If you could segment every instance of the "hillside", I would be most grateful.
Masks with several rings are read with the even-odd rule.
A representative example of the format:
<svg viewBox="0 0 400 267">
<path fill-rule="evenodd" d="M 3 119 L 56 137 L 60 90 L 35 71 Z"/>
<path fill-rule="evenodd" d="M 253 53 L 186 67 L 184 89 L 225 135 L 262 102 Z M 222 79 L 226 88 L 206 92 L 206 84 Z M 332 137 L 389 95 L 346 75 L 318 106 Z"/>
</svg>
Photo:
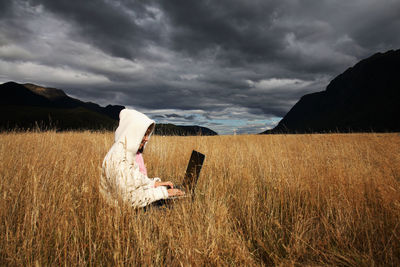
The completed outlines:
<svg viewBox="0 0 400 267">
<path fill-rule="evenodd" d="M 400 77 L 399 73 L 400 67 L 400 50 L 392 51 L 392 50 L 385 53 L 378 53 L 366 59 L 361 61 L 338 76 L 330 82 L 325 91 L 304 95 L 285 116 L 274 129 L 267 131 L 263 133 L 300 133 L 323 132 L 396 132 L 400 131 L 400 123 L 398 118 L 400 117 Z"/>
<path fill-rule="evenodd" d="M 20 84 L 13 82 L 8 82 L 0 85 L 0 90 L 2 97 L 0 104 L 9 104 L 31 106 L 35 106 L 56 108 L 67 109 L 80 107 L 85 109 L 105 115 L 114 120 L 118 120 L 119 113 L 125 106 L 115 106 L 109 105 L 105 107 L 102 107 L 97 104 L 89 102 L 85 102 L 68 96 L 62 90 L 54 88 L 47 88 L 32 84 Z"/>
<path fill-rule="evenodd" d="M 96 104 L 88 102 L 84 102 L 70 97 L 61 90 L 53 88 L 47 88 L 31 84 L 20 84 L 13 82 L 8 82 L 0 85 L 0 92 L 2 96 L 0 103 L 0 129 L 3 130 L 17 129 L 21 130 L 37 128 L 44 129 L 69 130 L 112 130 L 116 127 L 119 111 L 125 107 L 121 106 L 108 106 L 103 108 Z"/>
<path fill-rule="evenodd" d="M 182 126 L 171 124 L 157 124 L 155 130 L 155 134 L 160 135 L 164 135 L 171 136 L 169 135 L 189 136 L 193 136 L 197 135 L 208 136 L 218 135 L 217 133 L 205 127 L 195 126 Z"/>
<path fill-rule="evenodd" d="M 126 107 L 117 105 L 109 105 L 102 107 L 95 103 L 86 102 L 70 97 L 61 90 L 54 88 L 48 88 L 29 83 L 25 84 L 20 84 L 13 82 L 8 82 L 0 85 L 0 93 L 2 96 L 0 99 L 0 130 L 52 129 L 61 131 L 68 130 L 114 130 L 118 126 L 119 116 L 119 112 Z M 218 134 L 208 128 L 197 126 L 179 126 L 171 124 L 157 124 L 155 133 L 161 135 L 215 135 Z"/>
<path fill-rule="evenodd" d="M 17 130 L 40 129 L 56 129 L 57 131 L 74 130 L 114 130 L 117 125 L 117 121 L 110 118 L 104 115 L 87 109 L 82 107 L 70 108 L 69 109 L 35 106 L 2 105 L 1 105 L 0 108 L 0 130 Z"/>
</svg>

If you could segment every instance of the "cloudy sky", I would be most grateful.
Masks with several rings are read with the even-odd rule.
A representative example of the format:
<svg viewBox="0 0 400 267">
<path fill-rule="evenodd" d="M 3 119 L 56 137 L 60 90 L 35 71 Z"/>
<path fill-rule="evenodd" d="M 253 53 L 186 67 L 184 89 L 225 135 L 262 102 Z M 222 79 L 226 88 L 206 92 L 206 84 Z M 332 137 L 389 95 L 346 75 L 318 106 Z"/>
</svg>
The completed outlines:
<svg viewBox="0 0 400 267">
<path fill-rule="evenodd" d="M 137 109 L 145 113 L 160 123 L 169 122 L 181 125 L 199 125 L 211 128 L 221 134 L 244 133 L 258 133 L 274 126 L 299 99 L 303 94 L 324 90 L 329 81 L 360 60 L 375 53 L 400 48 L 400 0 L 273 0 L 145 0 L 141 1 L 125 0 L 0 0 L 0 81 L 31 82 L 43 86 L 60 88 L 73 97 L 102 104 L 118 104 Z"/>
</svg>

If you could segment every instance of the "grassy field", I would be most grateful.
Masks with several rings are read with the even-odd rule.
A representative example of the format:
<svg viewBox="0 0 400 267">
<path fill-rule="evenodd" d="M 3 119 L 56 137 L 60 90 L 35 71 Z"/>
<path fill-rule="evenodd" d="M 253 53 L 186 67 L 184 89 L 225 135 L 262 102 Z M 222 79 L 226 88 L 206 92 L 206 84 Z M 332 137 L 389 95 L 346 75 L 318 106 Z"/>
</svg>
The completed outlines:
<svg viewBox="0 0 400 267">
<path fill-rule="evenodd" d="M 106 265 L 170 265 L 174 266 L 233 265 L 334 265 L 349 266 L 400 266 L 400 134 L 351 134 L 189 137 L 168 137 L 152 136 L 144 155 L 150 177 L 158 176 L 165 180 L 181 182 L 192 148 L 207 154 L 194 202 L 177 202 L 172 209 L 133 210 L 125 206 L 114 208 L 107 206 L 97 192 L 102 161 L 113 141 L 113 133 L 68 132 L 64 133 L 47 132 L 39 133 L 0 133 L 0 265 L 66 265 L 70 266 L 81 265 L 97 266 Z"/>
</svg>

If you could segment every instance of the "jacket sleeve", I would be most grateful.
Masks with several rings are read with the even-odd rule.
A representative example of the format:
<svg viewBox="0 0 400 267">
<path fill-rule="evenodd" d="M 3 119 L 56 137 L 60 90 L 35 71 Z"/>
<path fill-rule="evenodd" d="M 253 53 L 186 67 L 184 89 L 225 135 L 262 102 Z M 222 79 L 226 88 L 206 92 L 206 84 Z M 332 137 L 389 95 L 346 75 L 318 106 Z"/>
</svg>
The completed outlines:
<svg viewBox="0 0 400 267">
<path fill-rule="evenodd" d="M 116 184 L 117 189 L 124 201 L 131 203 L 135 207 L 143 207 L 157 200 L 164 199 L 168 197 L 168 192 L 165 186 L 160 186 L 154 189 L 154 183 L 161 179 L 157 178 L 151 179 L 145 175 L 141 173 L 137 164 L 130 163 L 124 158 L 114 163 L 118 164 L 114 168 L 113 174 L 109 173 L 114 177 Z"/>
</svg>

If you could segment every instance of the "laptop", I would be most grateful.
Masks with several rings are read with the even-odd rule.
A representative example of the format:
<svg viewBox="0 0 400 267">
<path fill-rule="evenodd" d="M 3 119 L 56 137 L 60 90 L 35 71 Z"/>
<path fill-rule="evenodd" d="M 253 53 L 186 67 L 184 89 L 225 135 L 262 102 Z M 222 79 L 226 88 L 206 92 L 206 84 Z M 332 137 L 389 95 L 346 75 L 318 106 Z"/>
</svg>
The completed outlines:
<svg viewBox="0 0 400 267">
<path fill-rule="evenodd" d="M 194 150 L 193 150 L 187 166 L 186 172 L 183 180 L 182 184 L 174 186 L 174 188 L 180 189 L 186 193 L 186 195 L 182 196 L 177 196 L 167 198 L 169 199 L 173 199 L 191 196 L 192 196 L 193 198 L 195 189 L 205 157 L 205 155 L 201 153 Z"/>
</svg>

